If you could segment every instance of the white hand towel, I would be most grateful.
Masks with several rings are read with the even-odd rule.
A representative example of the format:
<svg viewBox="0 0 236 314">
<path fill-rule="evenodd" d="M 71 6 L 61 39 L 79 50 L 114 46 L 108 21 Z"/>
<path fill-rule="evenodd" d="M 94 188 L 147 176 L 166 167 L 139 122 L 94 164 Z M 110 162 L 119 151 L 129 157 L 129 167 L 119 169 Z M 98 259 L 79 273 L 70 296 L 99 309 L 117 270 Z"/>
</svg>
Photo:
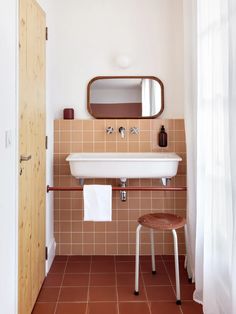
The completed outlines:
<svg viewBox="0 0 236 314">
<path fill-rule="evenodd" d="M 112 219 L 112 186 L 110 185 L 84 185 L 83 189 L 84 205 L 84 221 L 111 221 Z"/>
</svg>

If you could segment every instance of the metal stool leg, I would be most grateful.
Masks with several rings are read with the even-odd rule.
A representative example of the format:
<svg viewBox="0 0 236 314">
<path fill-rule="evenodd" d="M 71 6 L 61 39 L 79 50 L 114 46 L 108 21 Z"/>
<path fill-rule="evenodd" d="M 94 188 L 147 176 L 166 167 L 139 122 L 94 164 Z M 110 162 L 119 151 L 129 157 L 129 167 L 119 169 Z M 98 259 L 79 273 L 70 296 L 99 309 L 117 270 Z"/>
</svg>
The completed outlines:
<svg viewBox="0 0 236 314">
<path fill-rule="evenodd" d="M 178 252 L 178 241 L 177 234 L 175 229 L 172 230 L 172 232 L 174 241 L 174 245 L 175 263 L 175 268 L 176 286 L 176 304 L 179 305 L 181 304 L 180 291 L 180 286 L 179 269 Z"/>
<path fill-rule="evenodd" d="M 191 284 L 192 282 L 192 276 L 190 270 L 189 262 L 188 251 L 188 237 L 187 228 L 187 224 L 185 224 L 184 227 L 185 239 L 186 249 L 186 253 L 185 257 L 184 266 L 187 271 L 188 275 L 188 280 Z"/>
<path fill-rule="evenodd" d="M 140 246 L 140 231 L 142 226 L 140 225 L 139 224 L 136 230 L 136 250 L 135 267 L 135 289 L 134 293 L 135 295 L 139 295 L 139 262 Z"/>
<path fill-rule="evenodd" d="M 151 250 L 152 266 L 152 274 L 156 274 L 155 258 L 154 240 L 154 233 L 153 229 L 150 229 L 150 234 L 151 246 Z"/>
</svg>

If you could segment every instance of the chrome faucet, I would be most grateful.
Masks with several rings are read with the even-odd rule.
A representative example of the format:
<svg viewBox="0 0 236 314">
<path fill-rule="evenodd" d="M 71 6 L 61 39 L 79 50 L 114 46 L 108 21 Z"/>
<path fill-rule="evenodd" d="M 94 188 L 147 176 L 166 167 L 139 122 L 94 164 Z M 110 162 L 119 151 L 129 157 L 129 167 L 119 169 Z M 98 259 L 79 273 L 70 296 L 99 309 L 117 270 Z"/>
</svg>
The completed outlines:
<svg viewBox="0 0 236 314">
<path fill-rule="evenodd" d="M 109 127 L 106 128 L 106 133 L 108 134 L 112 134 L 114 132 L 114 128 L 109 126 Z"/>
<path fill-rule="evenodd" d="M 120 199 L 122 202 L 126 202 L 127 200 L 127 192 L 124 190 L 120 190 Z M 125 178 L 120 178 L 120 185 L 123 189 L 124 188 L 127 186 L 127 179 Z"/>
<path fill-rule="evenodd" d="M 121 133 L 121 138 L 125 138 L 125 133 L 126 129 L 124 127 L 120 127 L 119 130 L 120 135 Z"/>
<path fill-rule="evenodd" d="M 130 133 L 134 135 L 138 135 L 140 131 L 138 127 L 131 127 L 130 129 Z"/>
</svg>

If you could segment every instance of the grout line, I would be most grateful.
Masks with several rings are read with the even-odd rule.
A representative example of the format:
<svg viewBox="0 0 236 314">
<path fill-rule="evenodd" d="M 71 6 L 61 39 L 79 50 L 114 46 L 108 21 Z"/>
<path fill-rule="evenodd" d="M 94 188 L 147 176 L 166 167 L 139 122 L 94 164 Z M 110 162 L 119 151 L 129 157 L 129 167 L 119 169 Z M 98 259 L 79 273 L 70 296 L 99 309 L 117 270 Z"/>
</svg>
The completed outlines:
<svg viewBox="0 0 236 314">
<path fill-rule="evenodd" d="M 54 313 L 55 314 L 56 314 L 57 309 L 58 305 L 61 292 L 61 290 L 62 288 L 65 275 L 68 262 L 68 258 L 69 259 L 67 255 L 67 258 L 63 274 L 61 284 L 60 286 L 58 295 L 55 308 Z"/>
<path fill-rule="evenodd" d="M 116 267 L 117 269 L 116 265 L 117 266 L 116 264 L 117 260 L 116 262 L 116 258 L 114 255 L 114 264 L 115 272 L 114 270 L 115 274 L 115 283 L 116 291 L 117 305 L 117 314 L 119 314 L 119 303 L 118 292 L 117 277 L 117 271 Z"/>
<path fill-rule="evenodd" d="M 171 284 L 171 286 L 175 296 L 175 300 L 176 298 L 176 288 L 173 284 L 169 273 L 165 263 L 165 259 L 164 261 L 163 257 L 162 255 L 162 259 L 164 266 L 164 267 L 166 271 Z M 179 306 L 179 309 L 181 309 L 181 306 Z M 181 287 L 180 288 L 181 290 Z"/>
<path fill-rule="evenodd" d="M 179 307 L 181 314 L 184 314 L 181 304 Z"/>
<path fill-rule="evenodd" d="M 144 280 L 143 273 L 141 267 L 139 267 L 140 279 L 142 279 L 144 292 L 146 296 L 146 301 L 147 299 L 146 303 L 147 302 L 150 314 L 151 314 L 151 304 L 150 306 L 151 301 L 149 301 L 147 292 L 146 285 Z M 139 292 L 140 290 L 140 281 L 139 283 Z M 141 262 L 140 265 L 138 266 L 141 266 Z"/>
<path fill-rule="evenodd" d="M 88 308 L 90 294 L 89 293 L 91 280 L 91 276 L 92 262 L 92 258 L 91 256 L 90 263 L 89 278 L 88 283 L 87 300 L 86 305 L 86 309 L 85 313 L 87 314 L 90 312 L 88 312 L 89 310 L 89 306 Z"/>
</svg>

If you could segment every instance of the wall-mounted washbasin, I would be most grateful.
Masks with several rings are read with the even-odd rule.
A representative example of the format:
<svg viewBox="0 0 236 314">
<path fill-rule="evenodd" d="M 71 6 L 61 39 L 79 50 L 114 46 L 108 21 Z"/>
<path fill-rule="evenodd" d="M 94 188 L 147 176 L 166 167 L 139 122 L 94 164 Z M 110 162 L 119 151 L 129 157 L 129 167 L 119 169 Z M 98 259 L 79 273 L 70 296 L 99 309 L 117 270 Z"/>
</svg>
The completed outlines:
<svg viewBox="0 0 236 314">
<path fill-rule="evenodd" d="M 70 165 L 71 174 L 78 179 L 89 178 L 165 178 L 171 178 L 177 174 L 178 165 L 182 158 L 175 153 L 156 152 L 148 153 L 142 153 L 71 153 L 66 159 Z"/>
</svg>

